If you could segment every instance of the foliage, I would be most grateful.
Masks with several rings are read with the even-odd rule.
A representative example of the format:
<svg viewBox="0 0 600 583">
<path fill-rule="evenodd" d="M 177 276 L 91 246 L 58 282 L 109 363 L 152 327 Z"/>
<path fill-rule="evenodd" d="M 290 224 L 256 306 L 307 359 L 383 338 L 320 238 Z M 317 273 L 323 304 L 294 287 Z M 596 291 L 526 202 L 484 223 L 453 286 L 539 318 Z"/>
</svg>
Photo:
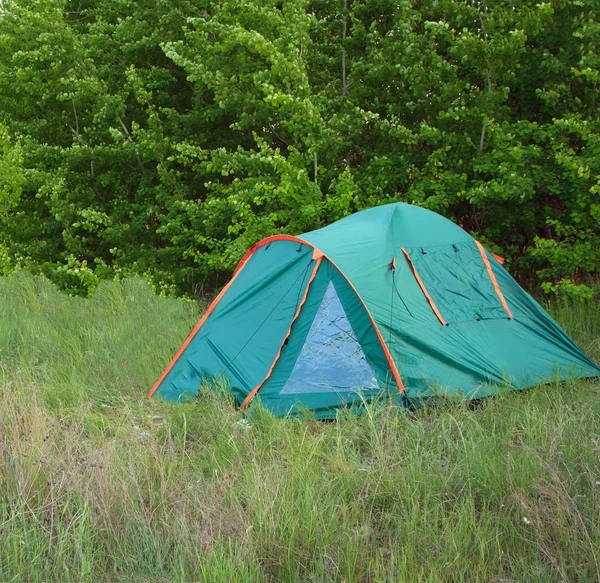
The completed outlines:
<svg viewBox="0 0 600 583">
<path fill-rule="evenodd" d="M 363 208 L 398 200 L 424 205 L 453 219 L 507 259 L 511 270 L 524 280 L 546 282 L 545 290 L 580 290 L 584 295 L 600 264 L 600 107 L 599 1 L 447 0 L 404 1 L 242 0 L 6 0 L 0 12 L 0 124 L 0 201 L 10 200 L 0 227 L 0 239 L 12 262 L 47 274 L 62 287 L 77 292 L 92 291 L 101 279 L 143 273 L 164 289 L 198 293 L 221 283 L 250 244 L 271 233 L 308 231 Z M 20 169 L 6 173 L 6 157 Z"/>
<path fill-rule="evenodd" d="M 0 124 L 0 212 L 1 220 L 7 220 L 9 213 L 14 207 L 18 205 L 22 190 L 23 179 L 22 164 L 23 163 L 21 150 L 19 144 L 12 144 L 7 128 Z"/>
</svg>

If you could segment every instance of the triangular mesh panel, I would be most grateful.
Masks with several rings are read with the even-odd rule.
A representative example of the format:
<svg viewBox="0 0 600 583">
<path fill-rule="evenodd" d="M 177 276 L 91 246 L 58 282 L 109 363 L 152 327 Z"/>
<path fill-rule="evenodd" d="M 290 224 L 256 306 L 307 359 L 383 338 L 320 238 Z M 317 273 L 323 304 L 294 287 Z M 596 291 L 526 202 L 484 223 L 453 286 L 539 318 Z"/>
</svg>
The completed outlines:
<svg viewBox="0 0 600 583">
<path fill-rule="evenodd" d="M 352 328 L 332 282 L 330 281 L 293 370 L 280 394 L 300 394 L 334 392 L 348 392 L 360 390 L 373 390 L 378 388 L 378 383 Z"/>
</svg>

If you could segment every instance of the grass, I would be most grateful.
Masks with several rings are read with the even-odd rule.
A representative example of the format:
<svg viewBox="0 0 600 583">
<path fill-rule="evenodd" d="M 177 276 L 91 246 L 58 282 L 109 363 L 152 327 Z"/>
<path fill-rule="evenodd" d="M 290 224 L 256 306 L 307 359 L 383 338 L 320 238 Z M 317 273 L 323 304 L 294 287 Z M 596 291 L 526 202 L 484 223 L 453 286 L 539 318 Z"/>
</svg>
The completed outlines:
<svg viewBox="0 0 600 583">
<path fill-rule="evenodd" d="M 475 407 L 458 401 L 420 410 L 415 415 L 393 408 L 372 408 L 359 418 L 341 415 L 335 423 L 281 420 L 260 411 L 249 424 L 225 396 L 207 395 L 189 404 L 170 406 L 143 397 L 199 316 L 194 303 L 156 298 L 138 279 L 101 285 L 92 301 L 64 296 L 43 279 L 20 273 L 0 280 L 0 582 L 100 582 L 301 581 L 330 582 L 465 581 L 506 582 L 600 581 L 600 382 L 572 382 L 489 398 Z M 552 313 L 590 355 L 599 358 L 600 308 L 556 303 Z"/>
</svg>

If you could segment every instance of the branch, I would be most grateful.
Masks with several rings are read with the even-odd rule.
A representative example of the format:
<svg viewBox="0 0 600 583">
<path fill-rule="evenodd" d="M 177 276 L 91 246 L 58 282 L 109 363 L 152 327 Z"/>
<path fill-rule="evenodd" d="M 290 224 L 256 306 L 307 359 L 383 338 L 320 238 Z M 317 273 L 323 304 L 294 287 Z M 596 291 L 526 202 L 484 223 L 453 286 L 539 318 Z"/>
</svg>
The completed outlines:
<svg viewBox="0 0 600 583">
<path fill-rule="evenodd" d="M 486 126 L 486 121 L 484 121 L 483 124 L 480 138 L 479 153 L 480 154 L 482 154 L 484 145 L 485 134 Z"/>
<path fill-rule="evenodd" d="M 479 150 L 479 155 L 483 152 L 485 136 L 486 126 L 486 121 L 484 121 L 482 127 L 480 139 Z M 488 62 L 486 71 L 487 83 L 487 90 L 488 94 L 492 92 L 492 83 L 490 67 Z M 488 36 L 486 30 L 484 21 L 483 16 L 479 9 L 478 13 L 481 25 L 481 29 L 484 36 L 483 40 L 486 41 Z M 483 7 L 487 10 L 485 0 L 483 2 Z"/>
<path fill-rule="evenodd" d="M 343 37 L 342 48 L 342 92 L 344 97 L 348 96 L 347 95 L 349 86 L 347 82 L 346 59 L 346 47 L 345 49 L 347 34 L 347 0 L 344 0 L 343 28 L 343 32 L 342 39 Z"/>
<path fill-rule="evenodd" d="M 123 121 L 119 114 L 117 118 L 121 126 L 125 133 L 127 138 L 130 143 L 134 144 L 134 141 L 129 131 Z M 146 170 L 140 157 L 136 151 L 136 155 L 137 161 L 141 171 L 143 172 Z"/>
<path fill-rule="evenodd" d="M 78 138 L 79 136 L 79 129 L 78 118 L 76 110 L 75 103 L 74 99 L 72 100 L 72 104 L 75 120 L 75 126 L 76 124 L 75 132 Z"/>
</svg>

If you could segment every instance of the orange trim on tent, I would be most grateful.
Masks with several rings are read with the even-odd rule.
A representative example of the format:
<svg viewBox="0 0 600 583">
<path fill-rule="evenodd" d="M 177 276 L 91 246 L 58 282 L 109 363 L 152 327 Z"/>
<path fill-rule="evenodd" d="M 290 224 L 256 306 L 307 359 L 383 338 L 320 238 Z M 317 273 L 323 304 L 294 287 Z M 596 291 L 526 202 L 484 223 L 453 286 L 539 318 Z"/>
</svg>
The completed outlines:
<svg viewBox="0 0 600 583">
<path fill-rule="evenodd" d="M 400 393 L 404 393 L 405 389 L 398 370 L 385 341 L 374 319 L 359 293 L 351 282 L 342 271 L 331 259 L 327 258 L 343 277 L 351 288 L 353 290 L 363 306 L 372 324 L 380 343 L 389 366 Z"/>
<path fill-rule="evenodd" d="M 309 243 L 295 236 L 282 234 L 278 235 L 272 235 L 260 241 L 248 249 L 248 250 L 237 266 L 234 272 L 234 277 L 241 268 L 242 268 L 250 257 L 261 247 L 278 240 L 287 240 L 304 244 L 314 249 L 319 253 L 321 253 L 318 249 Z"/>
<path fill-rule="evenodd" d="M 421 289 L 431 308 L 442 326 L 448 326 L 441 313 L 438 309 L 423 282 L 415 265 L 412 261 L 408 252 L 404 247 L 400 247 L 400 249 L 406 258 Z"/>
<path fill-rule="evenodd" d="M 503 307 L 507 314 L 509 319 L 513 319 L 513 315 L 509 308 L 505 299 L 500 289 L 486 253 L 485 249 L 479 241 L 475 241 L 485 265 L 489 276 L 494 288 L 497 295 L 500 300 Z"/>
<path fill-rule="evenodd" d="M 207 319 L 248 261 L 257 249 L 275 240 L 289 240 L 301 242 L 308 245 L 310 247 L 314 247 L 295 237 L 284 235 L 276 235 L 267 238 L 256 244 L 247 251 L 236 267 L 231 280 L 225 286 L 209 306 L 204 315 L 194 328 L 180 348 L 147 395 L 147 398 L 151 398 L 160 385 Z"/>
<path fill-rule="evenodd" d="M 405 389 L 398 370 L 389 350 L 374 319 L 359 293 L 340 268 L 326 255 L 314 245 L 298 237 L 284 234 L 280 234 L 265 238 L 251 247 L 237 265 L 232 278 L 211 304 L 202 318 L 195 327 L 170 363 L 147 395 L 148 398 L 152 396 L 195 336 L 210 314 L 216 307 L 237 276 L 257 249 L 278 240 L 287 240 L 311 247 L 313 251 L 313 259 L 320 261 L 324 256 L 337 269 L 356 294 L 364 308 L 373 326 L 399 391 L 403 393 Z"/>
<path fill-rule="evenodd" d="M 182 345 L 167 367 L 163 372 L 147 395 L 149 399 L 155 392 L 190 343 L 219 302 L 233 283 L 239 273 L 247 261 L 245 257 L 238 265 L 232 278 L 225 286 L 209 306 L 204 314 Z"/>
<path fill-rule="evenodd" d="M 492 253 L 491 253 L 492 255 L 501 265 L 504 264 L 505 260 L 504 258 L 496 254 Z"/>
<path fill-rule="evenodd" d="M 448 325 L 442 316 L 435 303 L 429 294 L 423 282 L 420 277 L 412 260 L 408 252 L 402 247 L 401 250 L 405 256 L 410 265 L 416 280 L 432 309 L 440 322 L 444 326 Z"/>
<path fill-rule="evenodd" d="M 300 314 L 302 308 L 307 298 L 311 285 L 315 278 L 319 267 L 322 261 L 322 256 L 316 259 L 316 262 L 306 287 L 302 298 L 299 304 L 282 343 L 281 344 L 273 362 L 270 367 L 264 379 L 250 392 L 242 403 L 240 408 L 245 409 L 271 375 L 281 355 L 283 348 L 291 334 L 293 326 Z"/>
</svg>

